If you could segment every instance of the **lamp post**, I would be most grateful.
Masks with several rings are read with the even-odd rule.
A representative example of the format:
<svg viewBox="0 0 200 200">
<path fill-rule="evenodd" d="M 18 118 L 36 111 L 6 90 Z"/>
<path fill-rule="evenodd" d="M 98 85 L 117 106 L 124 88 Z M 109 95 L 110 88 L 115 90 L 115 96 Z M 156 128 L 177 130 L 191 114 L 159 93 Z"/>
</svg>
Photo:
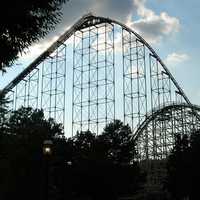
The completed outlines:
<svg viewBox="0 0 200 200">
<path fill-rule="evenodd" d="M 50 157 L 52 154 L 53 148 L 52 150 L 53 144 L 52 140 L 45 140 L 43 143 L 43 153 L 45 161 L 45 188 L 43 189 L 45 189 L 44 193 L 45 191 L 44 199 L 47 200 L 48 200 L 48 196 L 49 190 L 48 192 L 49 186 L 49 161 Z"/>
</svg>

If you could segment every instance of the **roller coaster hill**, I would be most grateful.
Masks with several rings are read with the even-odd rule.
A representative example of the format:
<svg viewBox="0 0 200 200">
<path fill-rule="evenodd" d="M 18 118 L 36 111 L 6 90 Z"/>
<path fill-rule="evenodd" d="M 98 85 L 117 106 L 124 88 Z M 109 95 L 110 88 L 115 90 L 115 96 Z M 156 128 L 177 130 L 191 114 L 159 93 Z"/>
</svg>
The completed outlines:
<svg viewBox="0 0 200 200">
<path fill-rule="evenodd" d="M 120 119 L 131 127 L 132 133 L 132 139 L 136 141 L 138 154 L 137 159 L 141 161 L 146 160 L 160 160 L 165 159 L 173 147 L 175 142 L 175 134 L 190 134 L 192 130 L 200 129 L 200 122 L 199 117 L 200 107 L 192 104 L 184 92 L 166 66 L 150 45 L 138 34 L 133 30 L 118 21 L 112 19 L 86 14 L 62 35 L 45 51 L 37 58 L 23 71 L 2 90 L 2 94 L 10 98 L 10 109 L 15 110 L 22 106 L 43 109 L 46 117 L 52 117 L 58 122 L 63 123 L 65 132 L 67 134 L 75 135 L 77 131 L 83 131 L 88 130 L 99 135 L 105 125 L 116 119 Z"/>
</svg>

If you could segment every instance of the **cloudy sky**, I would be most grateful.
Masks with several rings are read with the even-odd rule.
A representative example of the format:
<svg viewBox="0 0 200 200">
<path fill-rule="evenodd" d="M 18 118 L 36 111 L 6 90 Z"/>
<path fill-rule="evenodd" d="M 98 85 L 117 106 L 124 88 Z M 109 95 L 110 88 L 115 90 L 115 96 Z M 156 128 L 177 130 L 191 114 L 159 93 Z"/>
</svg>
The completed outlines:
<svg viewBox="0 0 200 200">
<path fill-rule="evenodd" d="M 126 24 L 145 38 L 149 42 L 166 64 L 192 102 L 196 104 L 200 104 L 200 68 L 199 64 L 200 58 L 200 47 L 199 43 L 200 27 L 199 18 L 200 20 L 200 14 L 199 10 L 200 6 L 200 1 L 196 0 L 71 0 L 63 7 L 63 18 L 61 22 L 52 33 L 49 34 L 45 39 L 29 48 L 29 52 L 18 61 L 16 66 L 11 69 L 9 69 L 7 73 L 1 77 L 0 88 L 1 89 L 21 71 L 25 67 L 54 41 L 69 27 L 83 15 L 89 12 L 92 12 L 97 15 L 113 18 Z"/>
</svg>

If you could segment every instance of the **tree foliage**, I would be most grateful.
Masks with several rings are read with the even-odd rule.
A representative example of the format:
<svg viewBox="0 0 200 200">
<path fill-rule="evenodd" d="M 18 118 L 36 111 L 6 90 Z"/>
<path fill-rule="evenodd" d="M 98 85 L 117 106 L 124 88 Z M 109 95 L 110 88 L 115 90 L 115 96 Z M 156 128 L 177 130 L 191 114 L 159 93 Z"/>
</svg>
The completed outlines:
<svg viewBox="0 0 200 200">
<path fill-rule="evenodd" d="M 132 138 L 132 134 L 131 129 L 128 125 L 123 125 L 123 123 L 119 120 L 114 120 L 116 121 L 110 123 L 105 127 L 103 132 L 102 135 L 99 136 L 102 141 L 104 141 L 104 143 L 108 144 L 109 148 L 108 156 L 116 163 L 127 163 L 125 164 L 132 162 L 135 157 L 136 154 L 135 149 L 135 142 Z"/>
<path fill-rule="evenodd" d="M 121 121 L 117 120 L 108 124 L 101 135 L 96 136 L 89 131 L 83 132 L 79 132 L 75 137 L 67 139 L 68 155 L 70 155 L 67 160 L 71 159 L 72 165 L 70 165 L 62 171 L 61 169 L 57 169 L 57 174 L 62 173 L 63 176 L 56 175 L 58 178 L 57 182 L 60 183 L 60 188 L 62 188 L 63 193 L 66 198 L 73 199 L 106 199 L 117 199 L 121 196 L 127 196 L 132 195 L 139 189 L 145 178 L 144 174 L 140 169 L 138 164 L 134 162 L 135 152 L 135 145 L 131 137 L 130 126 L 124 125 Z"/>
<path fill-rule="evenodd" d="M 44 163 L 44 158 L 42 154 L 42 149 L 43 143 L 45 139 L 50 138 L 57 143 L 57 141 L 63 133 L 61 125 L 56 123 L 53 119 L 46 120 L 42 111 L 40 110 L 34 110 L 30 108 L 25 108 L 23 107 L 18 110 L 11 113 L 9 117 L 3 123 L 5 130 L 0 136 L 0 178 L 1 176 L 0 185 L 0 199 L 4 200 L 16 198 L 25 199 L 43 199 L 44 196 L 42 191 L 44 190 L 44 170 L 45 168 Z"/>
<path fill-rule="evenodd" d="M 166 186 L 171 193 L 174 198 L 178 200 L 181 199 L 185 198 L 189 198 L 190 200 L 197 199 L 198 199 L 199 193 L 198 189 L 200 176 L 200 161 L 199 157 L 200 151 L 200 130 L 192 132 L 190 136 L 185 134 L 183 135 L 178 134 L 176 137 L 176 143 L 174 148 L 168 160 L 167 167 L 168 173 L 167 182 Z"/>
<path fill-rule="evenodd" d="M 0 161 L 0 199 L 5 200 L 15 198 L 35 200 L 36 199 L 40 200 L 44 199 L 46 184 L 45 180 L 48 175 L 49 179 L 49 199 L 92 199 L 96 200 L 105 199 L 117 199 L 121 196 L 129 196 L 136 192 L 141 186 L 145 179 L 144 173 L 140 169 L 139 165 L 134 161 L 135 151 L 135 145 L 131 137 L 130 127 L 117 120 L 107 125 L 101 135 L 97 136 L 89 131 L 83 132 L 79 132 L 76 136 L 67 139 L 63 137 L 63 132 L 61 124 L 57 124 L 53 119 L 45 119 L 42 110 L 22 107 L 18 110 L 11 113 L 9 117 L 4 122 L 5 132 L 0 134 L 0 150 L 1 154 Z M 47 169 L 47 161 L 42 152 L 43 141 L 48 138 L 52 139 L 54 145 L 52 157 L 48 161 L 49 169 Z"/>
<path fill-rule="evenodd" d="M 0 57 L 0 70 L 5 71 L 5 68 L 13 64 L 13 63 L 18 57 L 19 53 L 22 53 L 27 48 L 34 42 L 39 40 L 39 39 L 44 37 L 49 31 L 53 29 L 55 25 L 60 21 L 61 17 L 61 7 L 65 0 L 27 0 L 29 1 L 23 0 L 19 0 L 17 1 L 15 0 L 11 2 L 9 1 L 4 1 L 4 3 L 0 10 L 0 52 L 1 50 Z"/>
<path fill-rule="evenodd" d="M 4 123 L 6 119 L 8 112 L 9 112 L 8 107 L 9 100 L 2 95 L 0 95 L 0 133 L 3 133 L 5 130 L 5 126 L 4 126 L 5 124 Z"/>
</svg>

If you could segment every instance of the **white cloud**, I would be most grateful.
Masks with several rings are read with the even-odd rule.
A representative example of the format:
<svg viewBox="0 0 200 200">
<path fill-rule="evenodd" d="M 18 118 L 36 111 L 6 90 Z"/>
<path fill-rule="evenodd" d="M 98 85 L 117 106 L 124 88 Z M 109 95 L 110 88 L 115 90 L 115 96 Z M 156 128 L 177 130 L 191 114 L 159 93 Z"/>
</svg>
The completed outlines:
<svg viewBox="0 0 200 200">
<path fill-rule="evenodd" d="M 65 27 L 70 25 L 84 14 L 87 12 L 93 12 L 94 14 L 115 19 L 126 24 L 131 27 L 137 32 L 143 36 L 145 40 L 151 43 L 160 42 L 162 38 L 169 35 L 179 31 L 180 27 L 180 23 L 179 19 L 169 15 L 168 13 L 164 12 L 157 14 L 152 10 L 146 7 L 146 0 L 86 0 L 73 0 L 66 4 L 63 10 L 63 19 L 61 24 L 59 27 Z M 140 18 L 134 22 L 134 20 L 136 15 Z"/>
<path fill-rule="evenodd" d="M 22 54 L 20 58 L 20 62 L 26 62 L 31 61 L 36 58 L 49 47 L 50 47 L 52 43 L 56 41 L 58 38 L 58 36 L 54 36 L 53 38 L 44 40 L 36 43 L 31 46 L 27 51 L 26 49 L 26 52 Z"/>
<path fill-rule="evenodd" d="M 190 59 L 189 55 L 188 55 L 184 53 L 178 53 L 174 52 L 174 53 L 168 55 L 165 60 L 165 63 L 170 66 L 174 66 L 178 64 L 182 63 Z"/>
<path fill-rule="evenodd" d="M 130 26 L 137 32 L 146 40 L 150 43 L 157 43 L 161 41 L 164 37 L 179 31 L 180 27 L 180 23 L 179 19 L 176 18 L 168 15 L 166 12 L 161 12 L 158 16 L 153 10 L 146 8 L 145 4 L 146 0 L 134 0 L 134 4 L 137 8 L 137 14 L 141 17 L 139 20 L 135 21 L 129 21 L 127 22 L 129 26 Z"/>
<path fill-rule="evenodd" d="M 100 0 L 102 1 L 96 0 L 74 0 L 66 3 L 63 7 L 63 15 L 62 20 L 60 24 L 56 26 L 55 30 L 48 34 L 45 39 L 38 42 L 32 45 L 27 52 L 21 56 L 20 61 L 30 61 L 37 57 L 38 56 L 45 50 L 62 34 L 80 18 L 85 14 L 89 12 L 93 12 L 96 15 L 108 17 L 115 19 L 117 19 L 125 23 L 126 22 L 128 17 L 133 10 L 134 10 L 134 6 L 132 0 L 127 0 L 123 1 L 119 0 Z"/>
<path fill-rule="evenodd" d="M 151 43 L 159 42 L 163 38 L 179 30 L 180 24 L 179 20 L 177 18 L 170 16 L 165 12 L 163 12 L 158 15 L 152 10 L 145 6 L 146 0 L 98 0 L 74 0 L 66 3 L 63 8 L 63 18 L 60 24 L 56 27 L 54 31 L 47 35 L 45 39 L 33 45 L 29 50 L 30 53 L 24 55 L 23 59 L 28 60 L 35 58 L 39 55 L 52 44 L 52 42 L 67 30 L 67 27 L 69 27 L 84 14 L 88 12 L 93 12 L 94 14 L 112 18 L 124 23 L 133 28 L 133 29 L 144 37 L 144 39 Z M 137 14 L 140 20 L 132 21 Z"/>
</svg>

